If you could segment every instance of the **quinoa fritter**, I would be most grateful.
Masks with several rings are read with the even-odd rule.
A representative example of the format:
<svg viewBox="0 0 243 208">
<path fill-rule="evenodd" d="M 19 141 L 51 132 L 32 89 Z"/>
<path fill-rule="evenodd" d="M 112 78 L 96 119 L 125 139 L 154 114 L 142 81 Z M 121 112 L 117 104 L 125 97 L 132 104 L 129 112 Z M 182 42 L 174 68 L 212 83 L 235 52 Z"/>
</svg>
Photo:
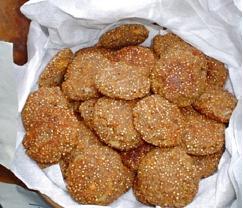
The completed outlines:
<svg viewBox="0 0 243 208">
<path fill-rule="evenodd" d="M 101 140 L 108 145 L 119 150 L 128 150 L 136 147 L 140 145 L 142 141 L 139 134 L 135 129 L 133 124 L 132 111 L 134 104 L 135 103 L 121 100 L 117 100 L 109 98 L 101 98 L 95 103 L 94 116 L 94 124 L 95 130 Z"/>
<path fill-rule="evenodd" d="M 214 87 L 223 88 L 228 77 L 228 71 L 225 67 L 224 64 L 217 60 L 213 58 L 209 57 L 207 57 L 207 63 L 208 67 L 207 74 L 207 85 L 210 89 L 210 87 Z"/>
<path fill-rule="evenodd" d="M 44 70 L 40 76 L 39 83 L 39 87 L 50 87 L 59 86 L 62 82 L 64 79 L 64 75 L 66 72 L 67 67 L 68 65 L 72 60 L 73 55 L 72 51 L 68 48 L 67 48 L 60 50 L 52 59 L 47 65 Z"/>
<path fill-rule="evenodd" d="M 219 162 L 223 153 L 223 149 L 218 152 L 210 155 L 200 156 L 195 156 L 191 155 L 191 156 L 193 159 L 197 170 L 199 175 L 202 177 L 200 178 L 204 178 L 208 177 L 216 172 Z"/>
<path fill-rule="evenodd" d="M 28 130 L 35 124 L 35 122 L 39 121 L 40 117 L 44 117 L 46 115 L 41 112 L 45 109 L 50 108 L 52 109 L 53 107 L 58 108 L 62 108 L 67 109 L 68 107 L 68 102 L 67 100 L 62 93 L 59 87 L 54 87 L 50 88 L 46 87 L 43 87 L 38 90 L 30 94 L 28 98 L 22 111 L 22 119 L 25 129 Z"/>
<path fill-rule="evenodd" d="M 65 75 L 65 80 L 62 85 L 62 89 L 64 94 L 70 99 L 80 101 L 89 100 L 87 99 L 95 98 L 99 97 L 99 93 L 95 86 L 95 77 L 98 71 L 104 68 L 109 64 L 109 60 L 105 57 L 104 53 L 109 53 L 106 49 L 92 48 L 84 48 L 76 52 L 73 61 L 69 65 L 67 71 Z"/>
<path fill-rule="evenodd" d="M 155 94 L 159 94 L 180 107 L 190 106 L 200 94 L 204 92 L 206 85 L 206 76 L 207 64 L 205 56 L 201 52 L 194 48 L 188 45 L 181 45 L 183 46 L 170 47 L 167 51 L 156 63 L 153 71 L 151 74 L 151 80 L 152 90 Z"/>
<path fill-rule="evenodd" d="M 139 166 L 136 178 L 137 182 L 135 187 L 132 188 L 136 189 L 135 191 L 135 195 L 138 191 L 139 195 L 138 200 L 142 198 L 144 201 L 153 205 L 158 205 L 162 207 L 184 207 L 192 201 L 198 190 L 199 178 L 195 170 L 193 160 L 185 151 L 179 148 L 166 149 L 156 148 L 148 153 L 142 160 Z"/>
<path fill-rule="evenodd" d="M 149 77 L 152 69 L 155 63 L 155 59 L 153 54 L 151 50 L 147 48 L 138 46 L 129 46 L 117 51 L 113 55 L 113 59 L 109 66 L 98 71 L 95 82 L 98 89 L 101 93 L 107 96 L 120 99 L 131 100 L 142 97 L 149 93 L 150 87 L 150 82 Z"/>
<path fill-rule="evenodd" d="M 180 111 L 178 107 L 162 97 L 158 95 L 151 95 L 137 102 L 137 103 L 133 110 L 134 124 L 138 132 L 142 135 L 142 139 L 151 144 L 162 147 L 169 147 L 178 145 L 181 141 L 182 136 L 183 118 Z"/>
<path fill-rule="evenodd" d="M 26 134 L 24 139 L 23 144 L 26 149 L 26 152 L 31 158 L 40 163 L 49 163 L 49 164 L 58 162 L 62 157 L 71 152 L 71 151 L 76 145 L 79 131 L 77 122 L 71 122 L 62 115 L 57 118 L 59 119 L 54 119 L 50 121 L 36 123 Z"/>
<path fill-rule="evenodd" d="M 102 146 L 93 146 L 86 149 L 79 154 L 75 158 L 69 165 L 67 172 L 67 179 L 66 179 L 68 191 L 75 200 L 82 204 L 86 204 L 107 205 L 115 200 L 124 193 L 132 186 L 133 178 L 133 173 L 127 168 L 123 165 L 120 157 L 118 153 L 108 147 Z"/>
<path fill-rule="evenodd" d="M 147 38 L 149 34 L 149 32 L 146 28 L 146 27 L 140 24 L 124 24 L 104 33 L 100 38 L 98 44 L 98 46 L 111 49 L 119 49 L 123 47 L 129 46 L 138 45 L 145 41 Z"/>
<path fill-rule="evenodd" d="M 184 113 L 185 122 L 184 133 L 182 140 L 185 145 L 187 153 L 189 154 L 201 156 L 199 155 L 206 155 L 213 154 L 220 151 L 224 145 L 224 139 L 225 125 L 209 119 L 193 110 L 194 109 L 190 109 L 185 112 Z"/>
<path fill-rule="evenodd" d="M 232 94 L 225 90 L 221 89 L 209 89 L 199 97 L 193 104 L 193 106 L 196 110 L 210 118 L 219 122 L 226 123 L 228 123 L 230 119 L 232 113 L 237 103 L 237 100 Z"/>
<path fill-rule="evenodd" d="M 159 57 L 166 53 L 168 49 L 172 46 L 183 43 L 183 40 L 174 34 L 172 33 L 167 33 L 169 34 L 161 35 L 157 35 L 153 38 L 151 47 L 156 55 Z"/>
<path fill-rule="evenodd" d="M 63 157 L 62 158 L 59 163 L 63 175 L 65 179 L 67 175 L 67 169 L 69 165 L 70 162 L 78 155 L 83 151 L 88 148 L 94 145 L 99 146 L 103 145 L 99 140 L 95 133 L 91 131 L 88 127 L 85 126 L 84 122 L 80 121 L 78 126 L 79 130 L 79 132 L 77 138 L 77 144 L 75 148 L 73 148 L 71 152 Z"/>
</svg>

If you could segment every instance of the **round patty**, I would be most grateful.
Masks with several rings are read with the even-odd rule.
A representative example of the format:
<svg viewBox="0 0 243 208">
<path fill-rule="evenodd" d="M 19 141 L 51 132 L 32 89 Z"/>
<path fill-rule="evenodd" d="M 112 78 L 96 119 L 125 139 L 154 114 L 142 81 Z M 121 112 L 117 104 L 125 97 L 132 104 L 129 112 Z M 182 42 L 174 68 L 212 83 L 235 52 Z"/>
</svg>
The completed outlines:
<svg viewBox="0 0 243 208">
<path fill-rule="evenodd" d="M 115 49 L 119 49 L 123 47 L 134 45 L 138 45 L 146 40 L 148 36 L 149 32 L 146 28 L 145 26 L 138 24 L 125 24 L 120 26 L 119 26 L 109 31 L 108 31 L 101 36 L 99 40 L 98 45 L 106 48 Z"/>
<path fill-rule="evenodd" d="M 99 93 L 95 86 L 95 82 L 94 78 L 95 78 L 97 72 L 106 66 L 110 61 L 105 57 L 104 53 L 109 53 L 106 49 L 92 48 L 84 48 L 76 52 L 73 60 L 69 66 L 65 75 L 65 80 L 62 85 L 62 89 L 65 95 L 69 98 L 73 100 L 79 100 L 84 101 L 93 98 L 99 97 Z"/>
<path fill-rule="evenodd" d="M 142 99 L 138 102 L 133 110 L 134 122 L 135 127 L 140 134 L 142 135 L 142 139 L 151 144 L 162 147 L 169 147 L 178 145 L 181 141 L 182 135 L 183 118 L 178 107 L 162 97 L 158 95 L 152 95 Z"/>
<path fill-rule="evenodd" d="M 67 179 L 66 179 L 68 191 L 75 200 L 82 204 L 86 204 L 107 205 L 111 203 L 124 193 L 131 187 L 133 179 L 133 175 L 131 171 L 123 165 L 120 157 L 118 153 L 108 147 L 102 146 L 93 146 L 86 149 L 79 154 L 69 165 L 67 173 Z"/>
<path fill-rule="evenodd" d="M 196 169 L 201 177 L 201 178 L 205 178 L 208 177 L 216 172 L 219 162 L 224 151 L 223 150 L 225 149 L 223 149 L 218 152 L 210 155 L 200 156 L 195 156 L 191 155 L 192 159 L 193 158 L 196 168 Z"/>
<path fill-rule="evenodd" d="M 78 155 L 83 151 L 88 148 L 94 145 L 99 146 L 103 145 L 93 131 L 92 131 L 87 127 L 85 126 L 84 122 L 80 121 L 78 126 L 79 130 L 79 132 L 77 138 L 77 144 L 75 148 L 73 148 L 71 152 L 63 157 L 62 158 L 59 163 L 63 175 L 65 179 L 67 175 L 67 170 L 70 162 Z"/>
<path fill-rule="evenodd" d="M 185 124 L 183 140 L 184 143 L 188 154 L 197 155 L 206 155 L 213 154 L 220 151 L 223 147 L 225 138 L 224 134 L 225 130 L 225 125 L 209 119 L 192 109 L 190 109 L 185 112 L 184 111 Z"/>
<path fill-rule="evenodd" d="M 23 141 L 23 144 L 26 149 L 26 153 L 33 159 L 40 163 L 55 163 L 59 161 L 61 157 L 71 152 L 72 149 L 76 146 L 79 132 L 78 123 L 79 122 L 75 121 L 75 116 L 72 121 L 70 119 L 66 119 L 67 117 L 71 118 L 72 117 L 66 109 L 66 112 L 62 112 L 62 115 L 53 119 L 53 117 L 48 121 L 47 117 L 45 122 L 40 121 L 33 126 L 26 134 Z"/>
<path fill-rule="evenodd" d="M 126 150 L 134 148 L 141 144 L 140 136 L 135 129 L 133 124 L 132 109 L 134 105 L 134 102 L 123 101 L 121 100 L 117 100 L 109 98 L 101 98 L 95 103 L 94 116 L 94 124 L 95 130 L 98 135 L 103 142 L 112 147 L 121 150 Z"/>
<path fill-rule="evenodd" d="M 22 112 L 22 119 L 25 129 L 28 130 L 37 122 L 42 118 L 39 117 L 44 117 L 46 116 L 41 112 L 46 111 L 42 109 L 52 108 L 51 109 L 54 107 L 57 108 L 62 108 L 67 109 L 68 107 L 68 102 L 66 98 L 63 95 L 59 87 L 54 87 L 50 88 L 46 87 L 43 87 L 38 90 L 30 94 L 26 102 Z"/>
<path fill-rule="evenodd" d="M 51 87 L 60 85 L 64 79 L 64 75 L 66 72 L 67 67 L 72 60 L 73 55 L 72 51 L 68 48 L 66 48 L 61 50 L 51 59 L 51 60 L 47 65 L 44 70 L 40 76 L 39 81 L 39 87 L 43 87 L 43 86 L 47 87 Z"/>
<path fill-rule="evenodd" d="M 237 103 L 237 99 L 230 93 L 225 90 L 221 89 L 209 89 L 199 97 L 193 104 L 193 106 L 196 110 L 205 115 L 209 118 L 213 119 L 219 122 L 226 123 L 228 123 L 230 119 L 232 113 Z"/>
<path fill-rule="evenodd" d="M 213 58 L 209 57 L 207 57 L 207 63 L 208 67 L 207 74 L 207 85 L 209 88 L 212 87 L 216 87 L 223 88 L 228 77 L 228 71 L 225 67 L 224 64 L 217 60 Z"/>
<path fill-rule="evenodd" d="M 152 46 L 151 46 L 153 50 L 157 57 L 163 56 L 167 51 L 170 47 L 175 45 L 180 44 L 184 41 L 173 33 L 167 33 L 169 34 L 161 35 L 157 35 L 153 38 L 152 42 Z"/>
<path fill-rule="evenodd" d="M 153 53 L 150 49 L 138 46 L 129 46 L 131 47 L 126 47 L 118 51 L 113 55 L 113 59 L 110 63 L 110 65 L 103 69 L 98 71 L 95 82 L 97 87 L 101 93 L 107 96 L 120 99 L 131 100 L 142 97 L 148 94 L 150 89 L 150 82 L 149 78 L 151 70 L 154 66 L 155 60 Z"/>
<path fill-rule="evenodd" d="M 166 53 L 162 56 L 157 61 L 151 75 L 152 90 L 155 94 L 159 94 L 167 99 L 171 102 L 181 107 L 190 106 L 195 100 L 204 91 L 206 84 L 206 76 L 207 64 L 205 56 L 201 52 L 194 48 L 185 44 L 181 46 L 170 47 Z"/>
<path fill-rule="evenodd" d="M 142 196 L 142 200 L 153 205 L 158 205 L 162 207 L 183 207 L 190 203 L 193 199 L 196 194 L 198 189 L 199 177 L 196 172 L 194 166 L 193 159 L 187 155 L 185 151 L 179 148 L 167 149 L 156 148 L 148 153 L 142 160 L 139 166 L 136 178 L 136 186 L 134 186 L 135 192 L 139 194 L 138 201 Z"/>
</svg>

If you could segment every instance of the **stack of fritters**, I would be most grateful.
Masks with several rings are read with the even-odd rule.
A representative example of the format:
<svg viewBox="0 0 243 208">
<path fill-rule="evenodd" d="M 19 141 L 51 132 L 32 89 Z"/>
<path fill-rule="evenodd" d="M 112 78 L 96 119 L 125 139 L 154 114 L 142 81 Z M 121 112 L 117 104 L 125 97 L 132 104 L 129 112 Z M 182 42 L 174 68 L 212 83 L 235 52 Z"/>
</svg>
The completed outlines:
<svg viewBox="0 0 243 208">
<path fill-rule="evenodd" d="M 81 49 L 74 54 L 68 49 L 61 50 L 50 62 L 42 74 L 39 81 L 39 90 L 30 95 L 22 113 L 23 121 L 27 132 L 23 143 L 29 156 L 41 165 L 59 163 L 66 181 L 68 191 L 75 200 L 83 204 L 93 204 L 106 205 L 114 201 L 132 186 L 136 198 L 143 203 L 151 205 L 159 205 L 163 207 L 183 207 L 192 201 L 197 192 L 200 179 L 211 175 L 216 171 L 220 158 L 224 151 L 224 131 L 237 101 L 234 96 L 223 89 L 227 76 L 227 70 L 222 63 L 205 55 L 175 35 L 170 33 L 163 36 L 159 35 L 154 37 L 151 48 L 139 46 L 148 36 L 148 31 L 143 25 L 123 25 L 105 33 L 94 47 Z"/>
</svg>

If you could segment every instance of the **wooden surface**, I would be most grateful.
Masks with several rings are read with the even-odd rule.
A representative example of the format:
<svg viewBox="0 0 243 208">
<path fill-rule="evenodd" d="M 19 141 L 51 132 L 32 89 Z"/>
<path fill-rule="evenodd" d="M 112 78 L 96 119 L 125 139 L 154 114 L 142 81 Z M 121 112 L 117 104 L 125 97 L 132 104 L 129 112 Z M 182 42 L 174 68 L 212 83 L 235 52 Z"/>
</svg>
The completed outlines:
<svg viewBox="0 0 243 208">
<path fill-rule="evenodd" d="M 21 181 L 10 171 L 4 167 L 5 166 L 0 165 L 0 182 L 10 183 L 12 184 L 16 184 L 21 186 L 25 188 L 26 188 L 25 184 Z"/>
<path fill-rule="evenodd" d="M 0 0 L 0 40 L 2 40 L 13 43 L 14 53 L 14 62 L 19 65 L 26 63 L 27 59 L 27 45 L 26 45 L 29 26 L 30 21 L 20 12 L 20 6 L 24 4 L 27 0 Z"/>
</svg>

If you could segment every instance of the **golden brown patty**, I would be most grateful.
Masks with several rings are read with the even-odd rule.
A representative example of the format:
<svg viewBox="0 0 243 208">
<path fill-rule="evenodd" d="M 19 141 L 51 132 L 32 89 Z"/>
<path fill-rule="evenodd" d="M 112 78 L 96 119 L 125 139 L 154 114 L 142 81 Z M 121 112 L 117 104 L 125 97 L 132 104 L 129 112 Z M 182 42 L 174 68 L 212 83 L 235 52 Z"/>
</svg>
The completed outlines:
<svg viewBox="0 0 243 208">
<path fill-rule="evenodd" d="M 80 113 L 85 123 L 90 129 L 94 129 L 94 109 L 95 103 L 96 103 L 98 99 L 94 99 L 96 98 L 85 101 L 80 105 L 79 110 Z"/>
<path fill-rule="evenodd" d="M 107 205 L 115 200 L 124 193 L 131 187 L 133 179 L 133 175 L 131 171 L 124 166 L 118 153 L 108 147 L 93 146 L 86 149 L 77 156 L 69 165 L 67 173 L 67 186 L 68 190 L 73 198 L 77 201 L 82 204 L 86 204 Z"/>
<path fill-rule="evenodd" d="M 204 90 L 206 85 L 206 75 L 207 63 L 205 57 L 201 52 L 194 48 L 185 44 L 181 46 L 170 47 L 164 55 L 156 62 L 154 69 L 151 75 L 151 80 L 152 88 L 153 92 L 162 96 L 181 107 L 187 106 L 194 102 Z"/>
<path fill-rule="evenodd" d="M 135 127 L 142 136 L 143 140 L 156 146 L 165 147 L 175 146 L 179 144 L 181 140 L 182 134 L 181 130 L 183 123 L 183 118 L 178 107 L 167 100 L 158 95 L 152 95 L 142 99 L 138 102 L 133 110 L 134 122 Z"/>
<path fill-rule="evenodd" d="M 67 175 L 67 170 L 70 163 L 72 159 L 72 154 L 73 150 L 68 154 L 67 154 L 61 158 L 60 162 L 59 160 L 59 165 L 64 179 L 66 179 Z"/>
<path fill-rule="evenodd" d="M 153 39 L 151 48 L 152 48 L 155 54 L 159 57 L 167 52 L 167 51 L 170 47 L 174 45 L 180 44 L 184 41 L 173 33 L 167 33 L 169 34 L 161 35 L 156 35 Z"/>
<path fill-rule="evenodd" d="M 222 148 L 224 144 L 224 134 L 225 128 L 224 124 L 211 120 L 191 109 L 189 111 L 189 109 L 183 113 L 185 118 L 185 124 L 183 140 L 184 143 L 188 154 L 197 155 L 206 155 L 213 154 L 220 151 Z"/>
<path fill-rule="evenodd" d="M 119 61 L 123 61 L 129 65 L 138 66 L 141 73 L 145 75 L 145 76 L 149 76 L 154 66 L 155 62 L 155 58 L 152 51 L 148 48 L 143 47 L 139 46 L 127 46 L 129 47 L 125 47 L 115 53 L 114 52 L 114 56 L 113 60 Z"/>
<path fill-rule="evenodd" d="M 106 48 L 115 49 L 119 49 L 123 47 L 135 45 L 139 45 L 141 43 L 145 41 L 148 36 L 149 32 L 146 28 L 145 26 L 138 24 L 126 24 L 119 26 L 109 31 L 108 31 L 101 36 L 99 40 L 98 45 Z"/>
<path fill-rule="evenodd" d="M 28 130 L 33 128 L 41 123 L 48 123 L 55 122 L 61 120 L 62 122 L 66 122 L 73 125 L 77 125 L 78 123 L 78 121 L 74 113 L 70 109 L 62 108 L 61 108 L 57 106 L 49 106 L 45 107 L 42 107 L 40 111 L 36 113 L 36 117 L 31 124 L 31 126 Z"/>
<path fill-rule="evenodd" d="M 155 205 L 158 205 L 162 207 L 183 207 L 190 203 L 193 199 L 197 192 L 198 188 L 199 178 L 195 170 L 193 160 L 190 156 L 188 156 L 184 150 L 177 148 L 170 149 L 166 149 L 156 148 L 148 153 L 142 160 L 139 166 L 136 179 L 136 186 L 132 188 L 136 189 L 134 193 L 138 192 L 140 196 L 138 200 L 142 198 L 145 202 Z"/>
<path fill-rule="evenodd" d="M 99 140 L 97 135 L 84 124 L 85 123 L 81 121 L 80 123 L 79 121 L 79 130 L 80 130 L 79 134 L 79 138 L 78 143 L 76 149 L 78 155 L 78 152 L 90 147 L 94 145 L 99 146 L 104 144 Z"/>
<path fill-rule="evenodd" d="M 223 63 L 222 63 L 215 59 L 210 57 L 206 57 L 208 69 L 207 70 L 207 86 L 210 87 L 218 87 L 222 88 L 224 85 L 228 76 L 228 72 Z M 164 55 L 169 49 L 170 51 L 170 47 L 182 47 L 182 45 L 189 45 L 176 35 L 172 33 L 169 33 L 165 35 L 156 35 L 154 38 L 151 46 L 155 54 L 159 57 Z"/>
<path fill-rule="evenodd" d="M 221 89 L 209 89 L 204 93 L 193 103 L 193 107 L 201 113 L 207 116 L 207 117 L 223 123 L 228 123 L 230 119 L 232 113 L 237 103 L 237 100 L 232 94 L 225 90 Z"/>
<path fill-rule="evenodd" d="M 195 156 L 191 155 L 191 156 L 193 159 L 197 170 L 199 175 L 201 176 L 201 178 L 209 177 L 211 175 L 216 171 L 221 157 L 223 153 L 223 149 L 218 152 L 214 154 L 203 156 Z"/>
<path fill-rule="evenodd" d="M 209 88 L 212 87 L 216 87 L 223 88 L 228 77 L 228 71 L 225 67 L 224 64 L 217 60 L 213 58 L 209 57 L 207 57 L 207 63 L 208 67 L 207 74 L 207 84 Z"/>
<path fill-rule="evenodd" d="M 26 149 L 26 153 L 33 159 L 41 163 L 55 163 L 59 161 L 61 157 L 71 152 L 72 149 L 76 146 L 77 142 L 78 134 L 79 130 L 78 127 L 77 122 L 69 122 L 64 117 L 59 117 L 59 119 L 55 119 L 50 122 L 46 121 L 47 122 L 41 122 L 37 123 L 27 132 L 23 141 L 23 144 Z"/>
<path fill-rule="evenodd" d="M 97 72 L 105 67 L 110 61 L 104 56 L 104 53 L 108 53 L 108 51 L 104 49 L 94 48 L 84 48 L 76 52 L 73 61 L 69 65 L 67 71 L 65 75 L 65 80 L 62 85 L 62 89 L 65 95 L 69 98 L 73 100 L 82 100 L 82 101 L 90 99 L 99 97 L 99 94 L 95 86 L 95 77 Z"/>
<path fill-rule="evenodd" d="M 94 116 L 94 125 L 96 132 L 99 136 L 101 140 L 111 147 L 121 150 L 126 150 L 137 147 L 142 142 L 138 133 L 135 129 L 133 124 L 132 109 L 135 103 L 131 102 L 125 101 L 108 98 L 101 98 L 95 103 Z"/>
<path fill-rule="evenodd" d="M 72 61 L 73 54 L 72 52 L 69 48 L 65 48 L 58 52 L 47 65 L 44 70 L 40 76 L 39 82 L 39 86 L 41 87 L 45 86 L 46 87 L 51 87 L 60 85 L 63 81 L 65 72 L 66 73 L 67 65 Z"/>
<path fill-rule="evenodd" d="M 95 79 L 96 86 L 101 93 L 113 98 L 116 98 L 128 100 L 132 100 L 137 98 L 142 97 L 149 93 L 150 84 L 149 77 L 151 71 L 154 66 L 155 60 L 153 53 L 150 49 L 138 46 L 129 46 L 131 47 L 126 47 L 118 51 L 113 53 L 113 60 L 109 59 L 111 63 L 106 67 L 98 71 Z"/>
<path fill-rule="evenodd" d="M 79 124 L 78 129 L 79 127 L 79 132 L 77 138 L 77 146 L 74 148 L 73 148 L 71 152 L 63 157 L 62 156 L 62 160 L 60 160 L 59 164 L 64 177 L 66 178 L 67 174 L 67 169 L 69 165 L 70 162 L 78 155 L 83 151 L 88 148 L 89 148 L 94 145 L 99 146 L 103 145 L 98 139 L 94 132 L 92 132 L 89 128 L 85 126 L 84 122 L 80 121 Z"/>
<path fill-rule="evenodd" d="M 138 201 L 146 205 L 151 206 L 151 203 L 148 202 L 142 192 L 140 192 L 140 190 L 137 178 L 135 176 L 133 183 L 133 188 L 132 186 L 133 193 Z"/>
<path fill-rule="evenodd" d="M 51 88 L 43 87 L 38 90 L 30 94 L 26 102 L 22 112 L 22 118 L 24 126 L 26 130 L 30 129 L 34 124 L 36 122 L 40 119 L 40 116 L 44 117 L 43 112 L 42 114 L 43 109 L 54 108 L 52 107 L 68 109 L 68 103 L 66 99 L 63 95 L 59 87 L 53 87 Z"/>
<path fill-rule="evenodd" d="M 142 158 L 150 151 L 155 147 L 149 144 L 145 143 L 136 148 L 126 151 L 124 151 L 120 153 L 122 160 L 122 161 L 129 169 L 133 171 L 137 171 L 139 164 Z"/>
</svg>

